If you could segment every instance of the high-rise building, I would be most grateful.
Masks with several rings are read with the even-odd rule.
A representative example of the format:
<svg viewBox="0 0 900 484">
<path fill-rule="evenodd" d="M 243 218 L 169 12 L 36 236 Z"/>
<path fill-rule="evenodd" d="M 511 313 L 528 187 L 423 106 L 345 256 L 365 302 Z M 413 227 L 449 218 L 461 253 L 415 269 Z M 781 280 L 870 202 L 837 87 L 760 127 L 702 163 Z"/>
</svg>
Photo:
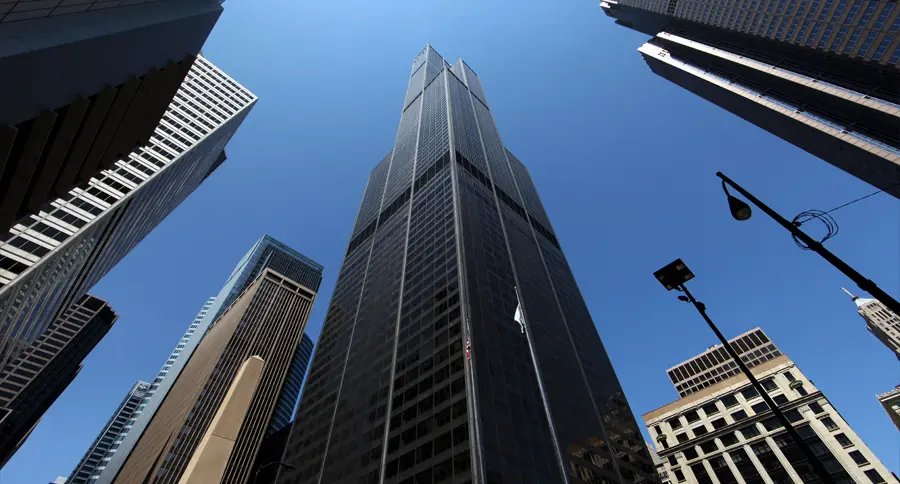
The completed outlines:
<svg viewBox="0 0 900 484">
<path fill-rule="evenodd" d="M 198 56 L 192 67 L 147 144 L 133 151 L 93 177 L 88 185 L 71 189 L 68 194 L 49 203 L 38 213 L 19 220 L 8 233 L 0 235 L 0 367 L 14 359 L 23 348 L 35 340 L 63 310 L 84 294 L 133 248 L 195 189 L 223 159 L 223 149 L 256 101 L 256 97 L 203 58 Z"/>
<path fill-rule="evenodd" d="M 297 404 L 304 378 L 315 346 L 311 338 L 305 332 L 296 350 L 294 359 L 277 404 L 269 430 L 270 434 L 278 431 L 290 425 L 295 408 Z"/>
<path fill-rule="evenodd" d="M 856 305 L 858 314 L 866 321 L 866 329 L 889 349 L 894 352 L 898 359 L 900 359 L 900 316 L 894 313 L 882 303 L 876 299 L 862 298 L 855 296 L 845 289 L 841 288 L 852 298 Z"/>
<path fill-rule="evenodd" d="M 287 446 L 280 483 L 430 482 L 656 482 L 656 474 L 639 430 L 527 170 L 502 144 L 478 76 L 461 59 L 452 67 L 429 45 L 414 60 L 395 145 L 370 175 Z M 524 332 L 513 318 L 519 298 L 527 324 Z"/>
<path fill-rule="evenodd" d="M 12 362 L 0 371 L 0 468 L 6 463 L 24 442 L 47 410 L 79 373 L 84 359 L 109 330 L 119 316 L 104 301 L 90 295 L 84 295 L 74 304 Z"/>
<path fill-rule="evenodd" d="M 900 9 L 895 1 L 883 0 L 840 1 L 770 0 L 605 0 L 600 4 L 606 14 L 617 19 L 617 23 L 655 37 L 637 49 L 655 73 L 849 173 L 900 198 L 900 134 L 896 128 L 900 119 Z"/>
<path fill-rule="evenodd" d="M 141 482 L 158 484 L 191 482 L 244 483 L 249 481 L 260 447 L 270 428 L 282 389 L 287 379 L 315 298 L 313 289 L 278 272 L 270 266 L 265 268 L 219 317 L 203 337 L 113 481 L 121 484 Z"/>
<path fill-rule="evenodd" d="M 0 128 L 0 233 L 7 232 L 18 218 L 44 210 L 45 203 L 67 195 L 73 187 L 89 184 L 91 179 L 139 146 L 146 145 L 221 13 L 221 0 L 150 1 L 49 0 L 39 1 L 3 2 L 0 11 Z"/>
<path fill-rule="evenodd" d="M 724 374 L 723 379 L 645 414 L 643 418 L 671 483 L 739 482 L 738 475 L 745 483 L 781 482 L 814 483 L 821 482 L 802 452 L 779 422 L 743 373 L 730 374 L 728 368 L 717 366 L 712 358 L 721 347 L 717 345 L 712 352 L 708 351 L 678 366 L 703 369 L 714 363 L 712 374 Z M 885 483 L 892 476 L 829 401 L 786 355 L 781 354 L 761 329 L 757 328 L 729 341 L 741 348 L 757 338 L 764 341 L 751 355 L 742 355 L 751 371 L 837 483 Z M 770 348 L 768 354 L 763 355 L 763 348 Z"/>
<path fill-rule="evenodd" d="M 890 391 L 876 396 L 895 425 L 900 431 L 900 385 L 899 385 Z"/>
<path fill-rule="evenodd" d="M 104 459 L 105 463 L 99 470 L 98 484 L 104 484 L 112 481 L 165 398 L 201 340 L 213 324 L 256 279 L 265 269 L 271 268 L 317 293 L 321 280 L 323 267 L 269 235 L 263 235 L 241 259 L 218 294 L 207 301 L 182 338 L 152 384 L 150 391 L 118 439 L 118 445 L 110 451 Z M 312 341 L 306 337 L 300 341 L 295 352 L 296 356 L 276 409 L 273 425 L 282 426 L 288 424 L 299 393 L 299 384 L 295 380 L 302 382 L 312 349 Z"/>
<path fill-rule="evenodd" d="M 119 405 L 68 478 L 65 484 L 92 484 L 98 468 L 102 465 L 103 459 L 118 437 L 123 431 L 128 420 L 134 415 L 139 405 L 150 390 L 150 383 L 138 381 L 131 388 L 123 400 Z"/>
</svg>

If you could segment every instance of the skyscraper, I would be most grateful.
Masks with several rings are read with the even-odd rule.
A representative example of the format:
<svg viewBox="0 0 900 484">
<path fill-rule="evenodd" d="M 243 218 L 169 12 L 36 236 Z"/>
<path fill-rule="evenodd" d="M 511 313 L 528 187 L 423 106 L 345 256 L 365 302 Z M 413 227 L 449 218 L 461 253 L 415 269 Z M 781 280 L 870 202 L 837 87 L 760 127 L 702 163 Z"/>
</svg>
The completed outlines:
<svg viewBox="0 0 900 484">
<path fill-rule="evenodd" d="M 271 425 L 282 389 L 288 376 L 315 298 L 315 291 L 297 281 L 267 266 L 218 318 L 200 342 L 115 478 L 116 483 L 246 483 L 250 479 L 259 449 Z"/>
<path fill-rule="evenodd" d="M 617 23 L 655 37 L 637 49 L 655 73 L 853 175 L 900 198 L 900 136 L 896 127 L 900 121 L 900 11 L 893 0 L 836 1 L 778 0 L 604 0 L 600 4 L 606 14 L 617 19 Z"/>
<path fill-rule="evenodd" d="M 478 76 L 462 59 L 452 67 L 429 45 L 414 60 L 395 145 L 371 173 L 328 311 L 284 458 L 280 483 L 430 482 L 656 482 L 656 472 L 592 320 L 525 167 L 502 144 Z M 527 322 L 526 336 L 514 320 L 518 291 Z"/>
<path fill-rule="evenodd" d="M 894 352 L 898 359 L 900 359 L 900 316 L 896 315 L 882 303 L 876 299 L 862 298 L 855 296 L 845 289 L 841 288 L 852 298 L 856 305 L 858 314 L 866 321 L 866 329 L 889 349 Z"/>
<path fill-rule="evenodd" d="M 892 390 L 875 396 L 879 401 L 899 431 L 900 429 L 900 384 Z"/>
<path fill-rule="evenodd" d="M 111 449 L 104 459 L 104 464 L 99 470 L 98 484 L 111 483 L 176 381 L 198 345 L 214 323 L 257 278 L 265 269 L 271 268 L 317 293 L 321 280 L 323 267 L 269 235 L 263 235 L 240 260 L 218 294 L 206 302 L 163 366 L 145 398 L 116 441 L 118 445 Z M 299 384 L 303 379 L 312 349 L 312 341 L 304 335 L 293 353 L 295 357 L 281 393 L 272 422 L 272 426 L 282 426 L 288 424 L 299 393 Z M 270 428 L 268 432 L 274 432 L 278 428 Z"/>
<path fill-rule="evenodd" d="M 81 371 L 81 363 L 112 326 L 118 316 L 104 301 L 90 295 L 84 295 L 59 318 L 47 330 L 0 373 L 0 468 L 4 465 L 25 441 L 46 411 Z"/>
<path fill-rule="evenodd" d="M 38 213 L 22 219 L 7 233 L 0 235 L 0 367 L 12 360 L 44 331 L 58 314 L 84 294 L 133 248 L 195 189 L 221 161 L 224 148 L 256 101 L 256 97 L 203 58 L 198 57 L 148 143 L 94 176 L 88 185 L 71 189 L 68 194 L 51 202 Z"/>
<path fill-rule="evenodd" d="M 730 373 L 730 365 L 723 367 L 717 362 L 722 346 L 718 345 L 675 368 L 697 368 L 702 378 L 712 384 L 694 391 L 673 402 L 645 414 L 643 418 L 663 463 L 663 469 L 671 482 L 712 483 L 714 478 L 722 483 L 736 483 L 738 475 L 745 483 L 780 482 L 821 483 L 805 457 L 743 373 Z M 779 351 L 760 328 L 756 328 L 729 341 L 741 348 L 743 360 L 837 483 L 885 483 L 891 475 L 830 402 L 786 355 Z M 750 354 L 744 347 L 757 339 L 762 340 Z M 712 375 L 723 375 L 722 380 L 712 379 Z"/>
<path fill-rule="evenodd" d="M 92 178 L 137 147 L 146 145 L 221 13 L 221 1 L 212 0 L 151 1 L 51 0 L 6 2 L 0 8 L 0 126 L 0 233 L 7 232 L 19 217 L 42 211 L 44 204 L 66 194 L 75 186 L 89 183 Z"/>
<path fill-rule="evenodd" d="M 102 465 L 103 459 L 125 428 L 127 421 L 133 416 L 144 397 L 149 393 L 150 383 L 138 381 L 131 388 L 89 448 L 70 475 L 65 484 L 92 484 L 98 468 Z"/>
</svg>

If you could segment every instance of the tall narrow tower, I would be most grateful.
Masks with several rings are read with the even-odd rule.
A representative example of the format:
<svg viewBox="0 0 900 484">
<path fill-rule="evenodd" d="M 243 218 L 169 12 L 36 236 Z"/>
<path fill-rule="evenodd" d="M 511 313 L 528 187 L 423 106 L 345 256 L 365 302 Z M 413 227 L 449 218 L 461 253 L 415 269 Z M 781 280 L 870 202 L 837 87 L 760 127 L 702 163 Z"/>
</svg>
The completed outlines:
<svg viewBox="0 0 900 484">
<path fill-rule="evenodd" d="M 894 313 L 882 303 L 876 299 L 862 298 L 855 296 L 845 289 L 841 288 L 852 298 L 856 305 L 858 314 L 866 321 L 866 328 L 872 334 L 889 349 L 894 352 L 898 359 L 900 359 L 900 316 Z"/>
<path fill-rule="evenodd" d="M 517 482 L 657 482 L 656 473 L 627 402 L 526 168 L 502 144 L 478 76 L 461 59 L 452 67 L 429 45 L 414 60 L 394 148 L 371 172 L 284 457 L 282 483 Z M 520 299 L 526 320 L 524 332 L 513 318 Z"/>
</svg>

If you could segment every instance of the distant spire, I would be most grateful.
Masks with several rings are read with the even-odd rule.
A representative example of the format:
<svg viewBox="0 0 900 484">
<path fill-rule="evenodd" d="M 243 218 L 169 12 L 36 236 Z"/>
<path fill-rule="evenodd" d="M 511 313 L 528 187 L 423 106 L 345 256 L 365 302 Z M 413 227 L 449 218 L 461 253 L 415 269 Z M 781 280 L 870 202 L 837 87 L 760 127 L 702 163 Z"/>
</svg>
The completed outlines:
<svg viewBox="0 0 900 484">
<path fill-rule="evenodd" d="M 851 293 L 845 288 L 842 287 L 841 289 L 848 295 L 850 296 L 853 301 L 855 301 L 859 298 Z"/>
</svg>

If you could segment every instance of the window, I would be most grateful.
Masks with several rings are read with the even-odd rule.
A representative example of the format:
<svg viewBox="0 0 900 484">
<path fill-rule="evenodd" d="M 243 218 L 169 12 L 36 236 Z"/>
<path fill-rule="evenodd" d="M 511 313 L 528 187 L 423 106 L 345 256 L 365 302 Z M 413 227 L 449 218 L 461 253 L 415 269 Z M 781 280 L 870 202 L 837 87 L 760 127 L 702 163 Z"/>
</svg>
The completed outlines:
<svg viewBox="0 0 900 484">
<path fill-rule="evenodd" d="M 693 429 L 695 436 L 699 436 L 704 435 L 708 433 L 708 429 L 703 425 Z"/>
<path fill-rule="evenodd" d="M 787 372 L 783 373 L 784 377 L 790 382 L 794 382 L 796 380 L 795 378 L 790 371 L 785 371 Z"/>
<path fill-rule="evenodd" d="M 683 472 L 679 469 L 674 469 L 673 472 L 675 475 L 678 482 L 681 482 L 685 480 L 685 478 Z"/>
<path fill-rule="evenodd" d="M 724 418 L 719 418 L 717 419 L 712 421 L 711 424 L 712 424 L 714 429 L 720 429 L 726 426 L 726 422 Z"/>
<path fill-rule="evenodd" d="M 870 463 L 857 449 L 848 453 L 849 456 L 853 459 L 855 463 L 861 466 Z"/>
<path fill-rule="evenodd" d="M 844 434 L 843 433 L 839 433 L 834 435 L 835 438 L 841 446 L 845 448 L 853 445 L 852 441 Z"/>
<path fill-rule="evenodd" d="M 688 441 L 689 440 L 686 434 L 687 433 L 681 433 L 674 436 L 677 443 L 683 443 Z"/>
<path fill-rule="evenodd" d="M 684 453 L 685 457 L 689 460 L 696 459 L 698 456 L 696 449 L 692 447 L 685 450 Z"/>
<path fill-rule="evenodd" d="M 808 394 L 808 393 L 802 385 L 803 384 L 801 384 L 796 387 L 796 391 L 802 396 L 804 396 Z"/>
<path fill-rule="evenodd" d="M 746 400 L 749 400 L 759 395 L 758 391 L 753 387 L 751 387 L 742 391 L 741 394 Z"/>
<path fill-rule="evenodd" d="M 781 423 L 775 417 L 771 417 L 761 422 L 764 428 L 770 431 L 773 431 L 782 427 Z"/>
<path fill-rule="evenodd" d="M 819 414 L 824 412 L 823 408 L 817 403 L 813 402 L 814 403 L 810 403 L 809 407 L 815 414 Z"/>
<path fill-rule="evenodd" d="M 733 433 L 729 433 L 721 436 L 720 439 L 724 447 L 728 447 L 737 443 L 738 443 L 738 437 Z"/>
<path fill-rule="evenodd" d="M 718 446 L 715 440 L 711 440 L 706 442 L 705 442 L 700 445 L 701 448 L 705 454 L 709 454 L 718 451 Z"/>
<path fill-rule="evenodd" d="M 774 391 L 778 389 L 777 385 L 772 378 L 769 378 L 760 382 L 764 389 L 769 392 Z"/>
<path fill-rule="evenodd" d="M 783 394 L 779 394 L 772 397 L 774 402 L 778 405 L 782 405 L 787 403 L 788 402 L 788 398 L 784 395 Z"/>
<path fill-rule="evenodd" d="M 690 411 L 684 415 L 687 420 L 688 423 L 696 422 L 699 418 L 697 411 Z"/>
<path fill-rule="evenodd" d="M 671 455 L 667 457 L 668 461 L 671 466 L 675 466 L 678 465 L 677 458 L 673 455 Z"/>
<path fill-rule="evenodd" d="M 721 400 L 723 404 L 724 404 L 726 408 L 730 408 L 738 404 L 738 402 L 735 396 L 733 395 L 729 395 L 727 396 L 722 398 Z"/>
<path fill-rule="evenodd" d="M 770 409 L 767 403 L 763 401 L 764 402 L 760 402 L 753 405 L 752 408 L 756 414 L 760 414 Z"/>
<path fill-rule="evenodd" d="M 712 403 L 706 405 L 702 407 L 703 410 L 707 416 L 713 415 L 719 413 L 719 410 L 716 404 L 716 402 L 712 402 Z"/>
<path fill-rule="evenodd" d="M 792 409 L 784 412 L 785 417 L 787 418 L 789 422 L 794 423 L 803 420 L 803 416 L 800 413 L 798 409 Z"/>
<path fill-rule="evenodd" d="M 667 422 L 673 430 L 675 430 L 681 428 L 682 426 L 679 416 L 674 418 L 667 421 Z"/>
<path fill-rule="evenodd" d="M 731 418 L 736 422 L 740 421 L 746 418 L 747 418 L 747 414 L 744 410 L 740 410 L 731 414 Z"/>
<path fill-rule="evenodd" d="M 865 470 L 865 474 L 873 484 L 881 484 L 886 482 L 881 476 L 875 469 Z"/>
<path fill-rule="evenodd" d="M 838 430 L 839 426 L 829 417 L 825 417 L 819 420 L 825 425 L 825 427 L 829 430 Z"/>
</svg>

